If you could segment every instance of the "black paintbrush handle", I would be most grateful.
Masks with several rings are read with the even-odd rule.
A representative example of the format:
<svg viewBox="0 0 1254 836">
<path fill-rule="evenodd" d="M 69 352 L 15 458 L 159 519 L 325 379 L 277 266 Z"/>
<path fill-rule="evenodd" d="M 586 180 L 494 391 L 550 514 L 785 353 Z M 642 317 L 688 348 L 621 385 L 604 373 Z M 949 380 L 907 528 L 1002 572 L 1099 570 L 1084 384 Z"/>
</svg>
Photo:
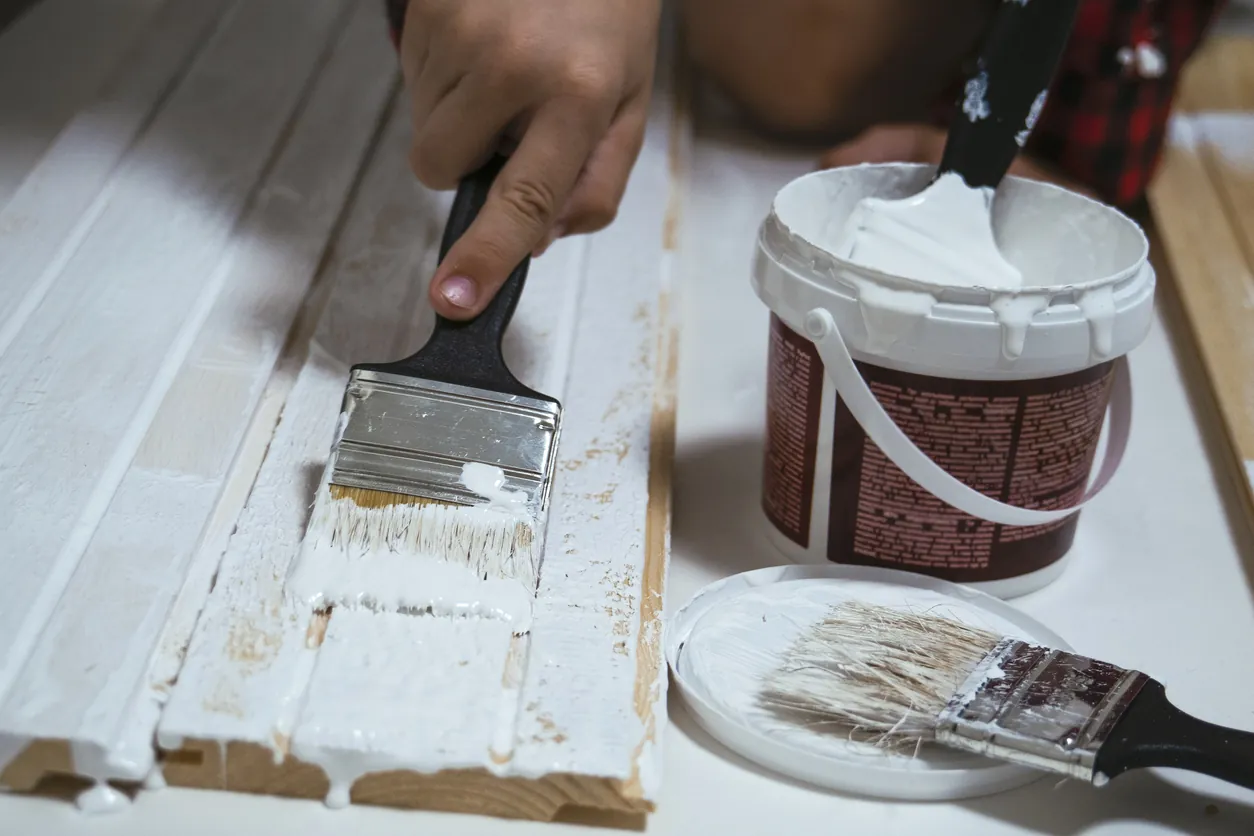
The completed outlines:
<svg viewBox="0 0 1254 836">
<path fill-rule="evenodd" d="M 1145 684 L 1098 752 L 1095 765 L 1096 772 L 1111 778 L 1132 769 L 1155 767 L 1177 768 L 1209 775 L 1230 783 L 1254 789 L 1254 733 L 1226 728 L 1199 720 L 1175 707 L 1167 698 L 1163 684 L 1152 680 Z"/>
<path fill-rule="evenodd" d="M 957 172 L 971 188 L 997 187 L 1026 139 L 1052 79 L 1073 25 L 1080 0 L 1002 0 L 980 54 L 975 74 L 968 79 L 949 128 L 948 138 L 937 174 Z"/>
<path fill-rule="evenodd" d="M 502 339 L 515 311 L 527 277 L 530 258 L 525 258 L 512 272 L 495 296 L 478 316 L 468 321 L 454 321 L 437 314 L 434 329 L 427 343 L 415 355 L 390 363 L 361 364 L 355 368 L 391 373 L 529 397 L 546 398 L 520 383 L 506 366 L 502 350 Z M 442 239 L 439 257 L 442 263 L 455 242 L 467 231 L 484 205 L 495 179 L 507 158 L 495 154 L 488 163 L 462 180 L 456 193 Z"/>
</svg>

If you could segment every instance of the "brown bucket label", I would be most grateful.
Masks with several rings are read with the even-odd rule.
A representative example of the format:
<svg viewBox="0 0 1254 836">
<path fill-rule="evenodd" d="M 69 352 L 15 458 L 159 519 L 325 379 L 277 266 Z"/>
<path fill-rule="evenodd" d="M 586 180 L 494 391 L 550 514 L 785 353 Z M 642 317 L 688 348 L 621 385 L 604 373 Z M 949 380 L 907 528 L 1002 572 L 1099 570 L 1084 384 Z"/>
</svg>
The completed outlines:
<svg viewBox="0 0 1254 836">
<path fill-rule="evenodd" d="M 788 328 L 777 317 L 772 316 L 768 362 L 767 423 L 763 485 L 763 505 L 768 518 L 787 537 L 802 547 L 808 547 L 812 509 L 816 454 L 823 386 L 823 365 L 812 342 Z"/>
<path fill-rule="evenodd" d="M 990 497 L 1021 507 L 1046 510 L 1064 508 L 1081 501 L 1088 483 L 1109 397 L 1114 364 L 1108 362 L 1074 374 L 1024 381 L 972 381 L 930 377 L 859 363 L 858 367 L 880 404 L 914 443 L 955 478 Z M 960 582 L 991 581 L 1020 576 L 1052 564 L 1066 553 L 1074 538 L 1077 515 L 1044 525 L 1024 527 L 1005 526 L 975 518 L 941 501 L 901 472 L 866 435 L 838 398 L 835 411 L 827 554 L 832 561 L 909 570 Z M 789 424 L 804 419 L 808 434 L 818 430 L 819 404 L 792 411 Z M 768 412 L 768 452 L 782 418 L 782 401 Z M 772 364 L 768 394 L 785 387 L 777 377 L 787 371 Z M 772 350 L 779 331 L 793 333 L 773 317 Z M 804 542 L 770 517 L 794 542 Z M 820 361 L 814 356 L 810 367 L 818 370 Z M 794 333 L 791 339 L 809 342 Z"/>
</svg>

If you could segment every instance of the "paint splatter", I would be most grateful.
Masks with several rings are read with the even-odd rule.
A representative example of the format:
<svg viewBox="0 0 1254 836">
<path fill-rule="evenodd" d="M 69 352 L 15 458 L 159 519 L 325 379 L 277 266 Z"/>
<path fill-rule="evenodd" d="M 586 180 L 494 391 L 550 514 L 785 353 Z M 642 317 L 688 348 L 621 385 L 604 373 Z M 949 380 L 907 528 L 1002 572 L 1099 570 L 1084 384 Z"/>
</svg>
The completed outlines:
<svg viewBox="0 0 1254 836">
<path fill-rule="evenodd" d="M 1020 147 L 1024 146 L 1030 133 L 1038 120 L 1047 98 L 1048 90 L 1042 90 L 1034 100 L 1026 119 L 1024 129 L 1017 133 L 1015 138 L 1016 142 Z"/>
<path fill-rule="evenodd" d="M 1133 73 L 1140 78 L 1151 79 L 1163 77 L 1167 70 L 1167 60 L 1165 55 L 1154 43 L 1155 34 L 1151 33 L 1134 38 L 1132 43 L 1121 48 L 1116 52 L 1116 60 L 1124 69 L 1125 73 Z"/>
<path fill-rule="evenodd" d="M 963 111 L 973 123 L 989 116 L 990 110 L 986 98 L 988 87 L 988 77 L 987 72 L 982 70 L 977 76 L 968 80 L 964 89 L 964 96 Z"/>
</svg>

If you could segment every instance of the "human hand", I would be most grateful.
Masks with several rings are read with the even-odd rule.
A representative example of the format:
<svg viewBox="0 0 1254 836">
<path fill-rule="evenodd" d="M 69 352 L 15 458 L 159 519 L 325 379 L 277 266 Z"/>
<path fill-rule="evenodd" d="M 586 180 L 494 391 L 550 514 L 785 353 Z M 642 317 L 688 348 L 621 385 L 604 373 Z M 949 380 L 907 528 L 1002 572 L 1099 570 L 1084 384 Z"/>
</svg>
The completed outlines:
<svg viewBox="0 0 1254 836">
<path fill-rule="evenodd" d="M 507 142 L 513 149 L 477 219 L 451 249 L 432 281 L 430 295 L 435 310 L 450 319 L 470 319 L 484 308 L 516 265 L 531 253 L 539 254 L 558 236 L 599 230 L 613 220 L 643 139 L 654 68 L 659 12 L 659 0 L 526 0 L 410 0 L 400 47 L 415 131 L 410 163 L 417 177 L 430 188 L 450 189 Z"/>
<path fill-rule="evenodd" d="M 820 159 L 820 168 L 829 168 L 867 163 L 880 163 L 895 162 L 939 164 L 948 134 L 941 128 L 926 124 L 898 124 L 872 127 L 847 142 L 828 151 Z M 1008 174 L 1056 184 L 1093 198 L 1092 191 L 1021 152 L 1008 169 Z"/>
</svg>

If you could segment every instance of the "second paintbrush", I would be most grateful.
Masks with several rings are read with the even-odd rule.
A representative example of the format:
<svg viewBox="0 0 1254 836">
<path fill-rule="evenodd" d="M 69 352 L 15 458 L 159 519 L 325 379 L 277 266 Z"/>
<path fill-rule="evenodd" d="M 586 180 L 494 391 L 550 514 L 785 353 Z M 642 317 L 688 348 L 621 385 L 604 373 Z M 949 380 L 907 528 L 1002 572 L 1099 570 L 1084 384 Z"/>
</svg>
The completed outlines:
<svg viewBox="0 0 1254 836">
<path fill-rule="evenodd" d="M 352 368 L 333 447 L 299 557 L 289 578 L 289 592 L 317 608 L 346 604 L 384 610 L 430 611 L 438 615 L 476 614 L 512 620 L 518 633 L 526 629 L 535 588 L 562 414 L 560 403 L 523 385 L 507 368 L 501 341 L 521 295 L 529 267 L 524 259 L 481 315 L 464 323 L 437 316 L 432 336 L 417 354 L 396 362 L 360 364 Z M 499 156 L 461 182 L 441 243 L 441 261 L 477 216 L 504 161 Z"/>
</svg>

